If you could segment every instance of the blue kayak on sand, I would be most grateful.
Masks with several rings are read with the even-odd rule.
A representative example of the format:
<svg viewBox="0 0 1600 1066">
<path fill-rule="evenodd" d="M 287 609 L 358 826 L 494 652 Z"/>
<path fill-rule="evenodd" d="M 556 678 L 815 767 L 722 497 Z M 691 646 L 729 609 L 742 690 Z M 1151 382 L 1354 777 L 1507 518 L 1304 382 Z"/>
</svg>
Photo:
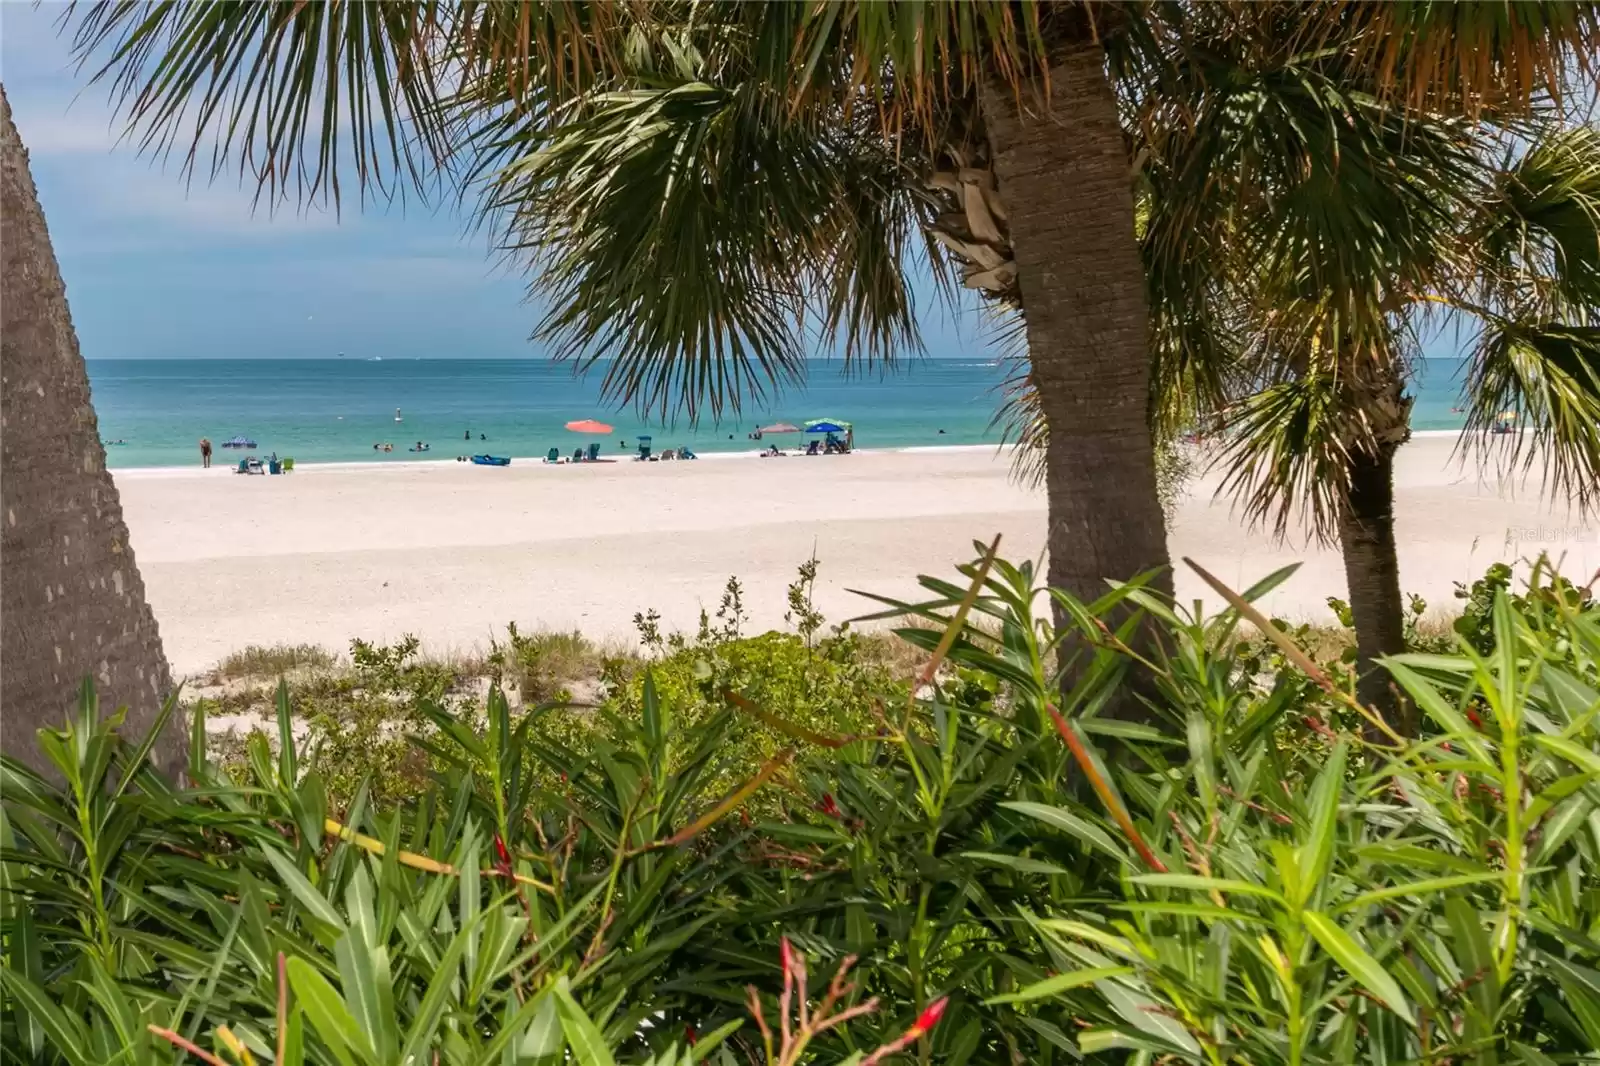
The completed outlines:
<svg viewBox="0 0 1600 1066">
<path fill-rule="evenodd" d="M 470 457 L 470 461 L 476 465 L 493 466 L 509 466 L 511 461 L 511 457 L 498 457 L 484 454 L 486 455 L 474 455 Z"/>
</svg>

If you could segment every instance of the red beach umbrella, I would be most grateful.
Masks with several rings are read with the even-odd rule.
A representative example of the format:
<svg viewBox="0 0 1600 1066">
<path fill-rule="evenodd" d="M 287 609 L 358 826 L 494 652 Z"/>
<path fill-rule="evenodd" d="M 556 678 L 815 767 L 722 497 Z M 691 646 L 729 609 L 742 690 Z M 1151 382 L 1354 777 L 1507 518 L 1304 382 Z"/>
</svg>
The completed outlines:
<svg viewBox="0 0 1600 1066">
<path fill-rule="evenodd" d="M 583 419 L 566 423 L 565 428 L 570 431 L 591 434 L 609 434 L 614 431 L 612 426 L 592 419 Z"/>
</svg>

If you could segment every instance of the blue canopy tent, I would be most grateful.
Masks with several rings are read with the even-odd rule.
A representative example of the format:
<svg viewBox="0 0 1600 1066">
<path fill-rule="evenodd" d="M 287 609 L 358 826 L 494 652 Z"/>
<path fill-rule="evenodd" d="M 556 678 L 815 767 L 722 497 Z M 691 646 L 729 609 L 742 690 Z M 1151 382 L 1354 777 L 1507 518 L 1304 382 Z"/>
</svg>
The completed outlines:
<svg viewBox="0 0 1600 1066">
<path fill-rule="evenodd" d="M 257 447 L 256 441 L 247 438 L 244 436 L 240 435 L 222 442 L 220 446 L 224 448 L 250 448 L 252 449 Z"/>
</svg>

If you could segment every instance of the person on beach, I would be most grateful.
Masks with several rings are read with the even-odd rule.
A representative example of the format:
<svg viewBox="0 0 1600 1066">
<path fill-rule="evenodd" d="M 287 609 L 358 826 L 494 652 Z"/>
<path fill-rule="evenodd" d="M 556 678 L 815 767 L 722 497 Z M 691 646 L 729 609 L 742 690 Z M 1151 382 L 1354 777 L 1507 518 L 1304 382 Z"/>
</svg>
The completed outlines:
<svg viewBox="0 0 1600 1066">
<path fill-rule="evenodd" d="M 199 444 L 203 468 L 208 470 L 211 465 L 212 451 L 212 444 L 208 438 L 201 438 Z"/>
</svg>

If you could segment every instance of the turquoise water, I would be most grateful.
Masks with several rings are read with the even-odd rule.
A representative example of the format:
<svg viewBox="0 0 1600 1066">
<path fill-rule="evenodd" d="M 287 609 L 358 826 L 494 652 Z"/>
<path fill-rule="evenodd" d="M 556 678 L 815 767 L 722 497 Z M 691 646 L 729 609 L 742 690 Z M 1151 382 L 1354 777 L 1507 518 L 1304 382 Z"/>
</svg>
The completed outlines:
<svg viewBox="0 0 1600 1066">
<path fill-rule="evenodd" d="M 126 442 L 105 449 L 113 468 L 195 464 L 201 436 L 218 443 L 239 434 L 257 441 L 259 454 L 274 452 L 304 462 L 447 460 L 474 452 L 533 457 L 558 446 L 566 453 L 597 438 L 610 455 L 649 432 L 657 449 L 687 444 L 700 451 L 747 450 L 756 446 L 746 436 L 756 425 L 828 417 L 854 422 L 858 446 L 872 448 L 995 443 L 1000 435 L 989 427 L 1004 369 L 986 361 L 924 360 L 904 363 L 886 373 L 844 375 L 838 361 L 813 361 L 804 386 L 788 389 L 776 402 L 702 425 L 647 423 L 634 412 L 608 409 L 599 402 L 599 375 L 576 379 L 569 368 L 543 360 L 93 360 L 87 364 L 102 438 Z M 1424 360 L 1413 421 L 1416 429 L 1458 429 L 1462 419 L 1454 413 L 1458 360 Z M 566 421 L 596 418 L 616 427 L 610 438 L 583 437 L 563 430 Z M 406 451 L 420 439 L 432 447 L 421 456 Z M 392 453 L 373 451 L 373 443 L 393 443 Z M 220 461 L 236 453 L 218 450 Z"/>
</svg>

